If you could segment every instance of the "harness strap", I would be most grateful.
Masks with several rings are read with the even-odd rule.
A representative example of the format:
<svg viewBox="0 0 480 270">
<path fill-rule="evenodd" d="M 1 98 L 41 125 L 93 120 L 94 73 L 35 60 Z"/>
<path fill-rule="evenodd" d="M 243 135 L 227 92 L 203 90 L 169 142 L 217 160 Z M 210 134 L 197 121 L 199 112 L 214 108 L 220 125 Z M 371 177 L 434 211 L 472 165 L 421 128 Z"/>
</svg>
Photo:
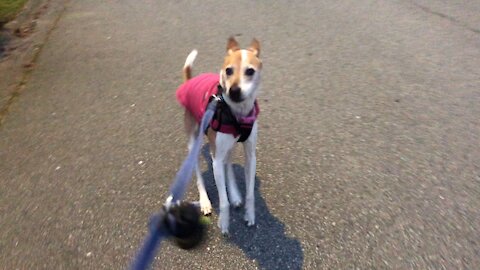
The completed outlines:
<svg viewBox="0 0 480 270">
<path fill-rule="evenodd" d="M 239 123 L 239 122 L 224 99 L 222 95 L 224 91 L 220 84 L 216 87 L 218 88 L 216 96 L 219 98 L 215 113 L 209 126 L 212 129 L 217 132 L 222 130 L 222 126 L 228 133 L 239 134 L 238 142 L 242 142 L 246 141 L 249 137 L 251 133 L 253 127 L 253 123 Z M 232 128 L 228 128 L 228 126 L 232 126 Z M 210 103 L 213 97 L 212 97 L 209 102 Z"/>
</svg>

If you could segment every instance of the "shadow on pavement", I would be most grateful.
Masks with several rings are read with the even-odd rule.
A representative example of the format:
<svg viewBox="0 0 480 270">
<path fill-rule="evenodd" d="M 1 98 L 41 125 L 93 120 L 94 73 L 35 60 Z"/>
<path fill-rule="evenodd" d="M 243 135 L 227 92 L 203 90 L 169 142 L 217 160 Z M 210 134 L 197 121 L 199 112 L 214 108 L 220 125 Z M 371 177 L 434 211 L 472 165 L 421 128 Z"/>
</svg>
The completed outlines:
<svg viewBox="0 0 480 270">
<path fill-rule="evenodd" d="M 234 209 L 232 208 L 230 214 L 230 226 L 229 230 L 230 234 L 228 241 L 238 246 L 251 259 L 258 263 L 260 269 L 302 269 L 304 256 L 300 242 L 296 239 L 289 237 L 285 234 L 285 227 L 283 223 L 269 212 L 268 208 L 260 193 L 260 179 L 256 177 L 255 191 L 256 227 L 247 227 L 243 219 L 244 208 Z M 219 206 L 218 193 L 216 188 L 211 165 L 211 161 L 207 143 L 202 150 L 202 153 L 209 165 L 208 170 L 203 173 L 203 176 L 208 194 L 214 209 L 217 214 Z M 242 166 L 234 164 L 234 170 L 243 201 L 245 197 L 245 190 L 244 171 Z M 215 216 L 214 226 L 216 227 L 216 220 Z M 218 229 L 214 230 L 219 233 Z"/>
</svg>

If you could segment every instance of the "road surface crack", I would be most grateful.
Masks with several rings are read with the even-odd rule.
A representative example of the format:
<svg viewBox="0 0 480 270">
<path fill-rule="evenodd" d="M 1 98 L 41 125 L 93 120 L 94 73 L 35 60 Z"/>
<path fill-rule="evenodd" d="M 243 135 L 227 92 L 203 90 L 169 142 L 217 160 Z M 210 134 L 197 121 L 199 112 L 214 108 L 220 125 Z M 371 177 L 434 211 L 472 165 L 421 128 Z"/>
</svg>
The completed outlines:
<svg viewBox="0 0 480 270">
<path fill-rule="evenodd" d="M 427 7 L 414 2 L 412 2 L 413 4 L 425 12 L 442 18 L 447 20 L 454 24 L 458 25 L 471 31 L 477 34 L 480 34 L 480 29 L 478 29 L 471 27 L 465 23 L 462 22 L 458 20 L 453 17 L 447 15 L 440 12 L 434 11 L 431 9 Z"/>
</svg>

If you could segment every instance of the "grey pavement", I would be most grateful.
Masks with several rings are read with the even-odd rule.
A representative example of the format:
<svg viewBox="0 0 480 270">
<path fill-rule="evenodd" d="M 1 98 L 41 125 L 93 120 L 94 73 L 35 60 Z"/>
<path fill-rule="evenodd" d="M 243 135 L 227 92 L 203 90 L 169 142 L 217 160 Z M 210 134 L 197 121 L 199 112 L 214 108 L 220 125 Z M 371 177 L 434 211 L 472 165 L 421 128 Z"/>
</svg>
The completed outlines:
<svg viewBox="0 0 480 270">
<path fill-rule="evenodd" d="M 200 50 L 193 72 L 217 72 L 222 62 L 227 37 L 235 34 L 244 46 L 255 36 L 261 41 L 264 67 L 262 88 L 256 195 L 257 228 L 246 228 L 241 220 L 242 210 L 233 211 L 230 238 L 223 238 L 214 224 L 209 227 L 207 241 L 199 249 L 189 252 L 180 250 L 168 242 L 163 245 L 155 261 L 155 269 L 473 269 L 480 266 L 480 36 L 478 1 L 228 1 L 199 1 L 117 0 L 105 1 L 84 0 L 70 2 L 40 54 L 34 70 L 21 95 L 12 106 L 0 130 L 0 269 L 125 269 L 145 236 L 148 217 L 162 206 L 170 183 L 186 152 L 186 141 L 181 120 L 182 112 L 174 97 L 174 91 L 181 82 L 181 66 L 192 48 Z M 210 166 L 204 163 L 203 168 L 212 202 L 219 206 Z M 197 199 L 196 187 L 192 184 L 187 198 Z M 241 150 L 236 172 L 242 180 Z M 210 217 L 215 225 L 217 212 Z"/>
</svg>

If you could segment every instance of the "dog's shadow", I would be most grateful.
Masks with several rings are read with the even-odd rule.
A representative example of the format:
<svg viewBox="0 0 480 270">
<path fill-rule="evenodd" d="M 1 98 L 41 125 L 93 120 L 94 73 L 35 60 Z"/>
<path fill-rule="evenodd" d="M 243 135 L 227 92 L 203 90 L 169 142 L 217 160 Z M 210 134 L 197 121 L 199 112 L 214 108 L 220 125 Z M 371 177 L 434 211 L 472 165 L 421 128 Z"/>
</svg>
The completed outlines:
<svg viewBox="0 0 480 270">
<path fill-rule="evenodd" d="M 302 269 L 304 256 L 300 242 L 296 239 L 289 237 L 285 235 L 284 224 L 270 213 L 265 202 L 261 196 L 259 191 L 260 181 L 256 176 L 255 187 L 255 200 L 256 226 L 252 227 L 247 227 L 243 218 L 244 212 L 244 207 L 237 209 L 231 209 L 230 214 L 230 225 L 229 229 L 230 235 L 226 240 L 236 245 L 251 259 L 256 261 L 261 269 Z M 208 170 L 203 173 L 206 189 L 214 209 L 218 215 L 219 205 L 218 194 L 214 179 L 208 144 L 202 148 L 202 154 L 207 162 L 208 166 Z M 245 187 L 244 170 L 240 165 L 234 164 L 233 167 L 239 189 L 242 195 L 242 199 L 244 202 L 245 194 Z M 216 221 L 212 225 L 216 228 Z"/>
</svg>

